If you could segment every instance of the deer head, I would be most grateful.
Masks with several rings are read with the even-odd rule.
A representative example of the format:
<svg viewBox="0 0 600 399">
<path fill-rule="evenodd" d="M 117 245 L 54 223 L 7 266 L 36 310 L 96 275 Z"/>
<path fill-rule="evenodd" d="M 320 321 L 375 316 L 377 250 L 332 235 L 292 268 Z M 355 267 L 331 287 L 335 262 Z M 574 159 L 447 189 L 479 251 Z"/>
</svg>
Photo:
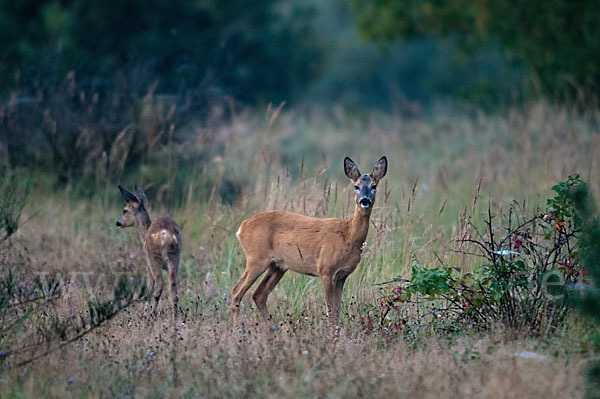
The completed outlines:
<svg viewBox="0 0 600 399">
<path fill-rule="evenodd" d="M 135 189 L 135 194 L 125 189 L 119 185 L 118 188 L 123 198 L 127 204 L 123 209 L 121 217 L 117 220 L 116 225 L 123 228 L 137 225 L 140 218 L 141 213 L 146 211 L 147 200 L 143 191 L 136 184 Z"/>
<path fill-rule="evenodd" d="M 375 201 L 377 186 L 380 180 L 385 176 L 387 169 L 387 158 L 383 155 L 375 164 L 371 173 L 369 174 L 361 174 L 356 163 L 347 156 L 344 160 L 344 168 L 346 176 L 351 179 L 351 180 L 354 185 L 357 205 L 364 209 L 371 209 Z"/>
</svg>

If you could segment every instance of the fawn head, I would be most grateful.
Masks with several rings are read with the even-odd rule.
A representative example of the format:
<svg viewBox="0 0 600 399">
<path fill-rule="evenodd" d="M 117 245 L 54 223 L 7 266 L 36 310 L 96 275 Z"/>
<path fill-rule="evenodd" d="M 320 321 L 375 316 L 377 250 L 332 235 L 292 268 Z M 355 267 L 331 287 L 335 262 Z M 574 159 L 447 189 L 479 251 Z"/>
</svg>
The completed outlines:
<svg viewBox="0 0 600 399">
<path fill-rule="evenodd" d="M 383 155 L 375 164 L 371 173 L 369 174 L 361 174 L 356 163 L 348 157 L 345 157 L 344 162 L 344 168 L 346 176 L 351 179 L 351 180 L 354 185 L 356 197 L 356 203 L 364 209 L 369 209 L 373 206 L 375 199 L 377 186 L 380 180 L 385 176 L 387 169 L 387 158 Z"/>
<path fill-rule="evenodd" d="M 143 190 L 136 185 L 135 188 L 135 193 L 130 192 L 119 185 L 118 188 L 123 198 L 127 204 L 123 209 L 121 217 L 117 220 L 116 225 L 123 228 L 134 226 L 138 223 L 140 213 L 146 210 L 147 200 Z"/>
</svg>

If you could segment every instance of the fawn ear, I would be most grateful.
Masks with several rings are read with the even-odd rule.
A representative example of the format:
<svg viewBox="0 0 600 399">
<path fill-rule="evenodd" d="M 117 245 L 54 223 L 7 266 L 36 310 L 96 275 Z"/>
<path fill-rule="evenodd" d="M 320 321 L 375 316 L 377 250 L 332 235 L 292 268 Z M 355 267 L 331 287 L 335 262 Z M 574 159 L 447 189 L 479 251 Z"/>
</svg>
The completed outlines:
<svg viewBox="0 0 600 399">
<path fill-rule="evenodd" d="M 371 177 L 376 181 L 378 181 L 384 177 L 387 171 L 387 158 L 383 155 L 375 164 L 371 173 Z"/>
<path fill-rule="evenodd" d="M 124 200 L 128 203 L 134 202 L 135 203 L 139 203 L 139 201 L 137 197 L 132 193 L 122 187 L 123 186 L 118 185 L 118 188 Z"/>
<path fill-rule="evenodd" d="M 141 204 L 146 208 L 147 206 L 147 199 L 145 194 L 143 190 L 136 185 L 135 186 L 135 195 L 138 199 Z"/>
<path fill-rule="evenodd" d="M 352 180 L 357 180 L 360 176 L 360 172 L 358 168 L 357 164 L 348 157 L 345 157 L 344 162 L 344 169 L 346 176 Z"/>
</svg>

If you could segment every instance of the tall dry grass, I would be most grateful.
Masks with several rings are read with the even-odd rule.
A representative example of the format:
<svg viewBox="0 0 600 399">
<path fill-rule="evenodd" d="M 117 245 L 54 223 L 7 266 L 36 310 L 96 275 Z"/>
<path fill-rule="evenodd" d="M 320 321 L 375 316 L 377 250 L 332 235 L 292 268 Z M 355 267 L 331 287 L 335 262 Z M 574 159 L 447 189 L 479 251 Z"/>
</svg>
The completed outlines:
<svg viewBox="0 0 600 399">
<path fill-rule="evenodd" d="M 378 283 L 399 276 L 407 276 L 414 261 L 431 266 L 441 261 L 473 269 L 479 266 L 478 259 L 454 251 L 453 240 L 463 235 L 469 218 L 476 224 L 489 203 L 499 215 L 514 199 L 530 210 L 544 202 L 553 184 L 578 171 L 596 192 L 600 182 L 595 162 L 600 146 L 598 112 L 582 115 L 540 103 L 494 115 L 470 111 L 437 110 L 418 120 L 374 113 L 354 114 L 341 109 L 298 111 L 270 107 L 263 115 L 241 110 L 220 121 L 217 109 L 211 125 L 174 127 L 181 140 L 160 140 L 148 147 L 147 160 L 139 169 L 116 174 L 146 187 L 152 215 L 171 213 L 182 227 L 184 244 L 180 270 L 180 302 L 184 313 L 175 333 L 165 308 L 155 318 L 144 303 L 134 306 L 75 343 L 18 369 L 12 359 L 3 359 L 0 385 L 8 398 L 21 395 L 76 396 L 305 397 L 392 396 L 575 397 L 583 395 L 581 371 L 589 350 L 579 322 L 573 319 L 557 336 L 511 340 L 500 329 L 483 335 L 440 336 L 424 331 L 412 342 L 363 330 L 359 321 L 366 305 L 378 302 Z M 244 332 L 232 332 L 228 303 L 231 288 L 244 269 L 244 257 L 234 235 L 241 220 L 266 209 L 285 209 L 317 217 L 351 217 L 354 195 L 343 174 L 342 157 L 349 154 L 365 172 L 384 153 L 390 165 L 374 209 L 365 257 L 345 285 L 341 328 L 333 333 L 325 319 L 320 283 L 316 278 L 287 273 L 269 299 L 269 309 L 275 320 L 275 331 L 262 332 L 249 295 L 243 302 Z M 22 278 L 40 273 L 60 273 L 65 285 L 64 295 L 52 302 L 53 315 L 86 315 L 86 302 L 91 294 L 109 295 L 110 289 L 102 283 L 118 273 L 128 273 L 137 280 L 144 274 L 145 265 L 137 232 L 114 227 L 121 205 L 113 174 L 97 175 L 97 194 L 84 199 L 70 188 L 49 189 L 37 171 L 39 183 L 24 212 L 23 223 L 10 248 L 3 248 L 4 267 L 18 269 Z M 31 344 L 35 339 L 36 322 L 24 324 L 13 339 L 0 338 L 0 351 L 7 345 Z M 171 131 L 165 119 L 144 125 L 149 137 Z M 546 356 L 523 360 L 518 354 L 528 350 Z M 115 138 L 114 147 L 128 139 L 126 131 Z M 42 312 L 32 318 L 43 324 Z"/>
</svg>

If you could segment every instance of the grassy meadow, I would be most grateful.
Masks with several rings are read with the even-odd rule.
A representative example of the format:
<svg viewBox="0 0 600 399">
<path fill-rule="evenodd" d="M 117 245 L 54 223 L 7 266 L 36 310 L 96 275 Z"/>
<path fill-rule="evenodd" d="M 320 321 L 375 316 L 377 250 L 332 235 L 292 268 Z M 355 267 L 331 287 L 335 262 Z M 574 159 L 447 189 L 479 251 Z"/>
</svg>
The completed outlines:
<svg viewBox="0 0 600 399">
<path fill-rule="evenodd" d="M 41 276 L 60 282 L 60 294 L 45 303 L 8 307 L 0 341 L 0 398 L 37 397 L 396 397 L 584 397 L 585 369 L 594 349 L 588 338 L 591 326 L 571 313 L 561 325 L 539 336 L 515 335 L 499 325 L 485 332 L 474 328 L 446 334 L 424 328 L 405 335 L 382 329 L 367 329 L 364 322 L 377 309 L 383 283 L 397 277 L 409 278 L 412 264 L 435 266 L 441 262 L 473 271 L 482 265 L 481 258 L 456 251 L 456 239 L 462 236 L 469 220 L 478 226 L 489 207 L 498 218 L 515 202 L 528 213 L 544 207 L 553 185 L 578 172 L 596 195 L 600 186 L 597 160 L 600 155 L 600 112 L 581 113 L 539 102 L 490 114 L 473 108 L 438 108 L 417 117 L 348 110 L 269 108 L 262 111 L 214 111 L 207 125 L 175 126 L 184 133 L 176 139 L 157 141 L 156 132 L 171 137 L 167 111 L 157 102 L 139 116 L 149 144 L 146 161 L 137 170 L 126 170 L 128 132 L 124 130 L 112 144 L 113 158 L 90 157 L 87 180 L 61 182 L 50 170 L 29 172 L 32 188 L 17 232 L 0 246 L 3 274 L 12 273 L 27 287 Z M 388 173 L 379 187 L 364 257 L 345 285 L 339 326 L 329 326 L 326 316 L 319 279 L 287 272 L 267 302 L 275 324 L 268 330 L 261 325 L 249 290 L 242 302 L 243 330 L 233 330 L 229 305 L 231 289 L 244 270 L 244 255 L 234 235 L 241 221 L 258 212 L 271 209 L 283 209 L 319 217 L 352 217 L 355 192 L 342 171 L 346 154 L 356 161 L 364 174 L 382 154 L 388 156 Z M 89 299 L 110 297 L 115 276 L 124 275 L 139 283 L 147 273 L 138 231 L 114 226 L 124 204 L 115 185 L 145 187 L 152 217 L 170 214 L 182 229 L 183 247 L 178 280 L 182 315 L 175 326 L 170 316 L 168 290 L 164 292 L 158 313 L 153 313 L 152 302 L 137 301 L 78 338 L 77 322 L 89 316 Z M 407 303 L 405 312 L 418 315 L 419 309 Z"/>
</svg>

